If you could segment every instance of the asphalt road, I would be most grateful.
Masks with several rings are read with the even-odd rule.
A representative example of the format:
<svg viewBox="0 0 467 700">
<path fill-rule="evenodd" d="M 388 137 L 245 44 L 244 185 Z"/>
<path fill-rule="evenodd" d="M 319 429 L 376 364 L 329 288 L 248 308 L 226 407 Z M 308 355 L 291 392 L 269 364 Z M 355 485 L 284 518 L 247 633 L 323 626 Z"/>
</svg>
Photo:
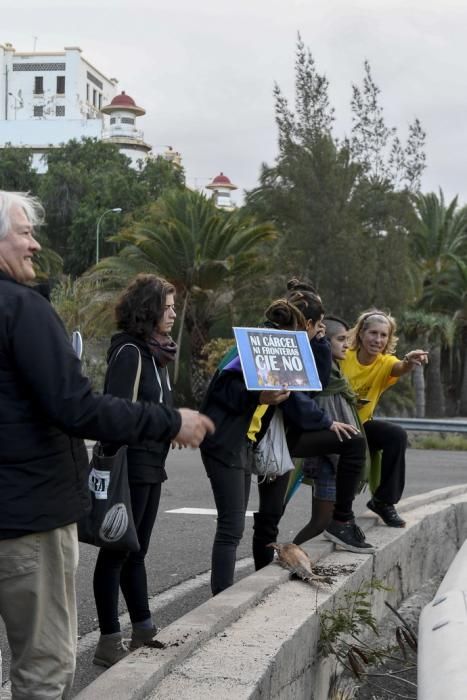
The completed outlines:
<svg viewBox="0 0 467 700">
<path fill-rule="evenodd" d="M 182 507 L 214 508 L 212 493 L 198 451 L 185 450 L 171 452 L 168 462 L 169 480 L 165 482 L 157 521 L 147 559 L 149 591 L 152 597 L 170 589 L 178 591 L 177 585 L 210 570 L 210 552 L 215 530 L 215 516 L 211 514 L 184 514 L 167 512 Z M 467 452 L 407 450 L 407 485 L 404 493 L 406 497 L 445 486 L 464 483 L 467 475 Z M 77 582 L 79 633 L 82 637 L 96 629 L 97 623 L 92 591 L 92 575 L 96 552 L 93 547 L 82 544 Z M 156 621 L 158 625 L 164 626 L 208 598 L 210 594 L 207 577 L 195 579 L 195 584 L 189 593 L 177 595 L 164 608 Z M 302 486 L 289 505 L 281 522 L 280 541 L 289 541 L 310 517 L 311 490 L 306 486 Z M 100 671 L 90 663 L 92 652 L 91 647 L 79 656 L 75 692 L 90 682 Z M 252 519 L 248 517 L 244 537 L 238 552 L 238 559 L 251 557 L 251 531 Z M 0 620 L 0 646 L 3 658 L 3 682 L 8 678 L 8 650 L 3 624 Z M 257 489 L 252 485 L 249 509 L 254 511 L 257 506 Z M 356 513 L 364 511 L 367 498 L 359 496 L 355 506 Z M 248 574 L 253 568 L 246 563 L 240 575 Z"/>
</svg>

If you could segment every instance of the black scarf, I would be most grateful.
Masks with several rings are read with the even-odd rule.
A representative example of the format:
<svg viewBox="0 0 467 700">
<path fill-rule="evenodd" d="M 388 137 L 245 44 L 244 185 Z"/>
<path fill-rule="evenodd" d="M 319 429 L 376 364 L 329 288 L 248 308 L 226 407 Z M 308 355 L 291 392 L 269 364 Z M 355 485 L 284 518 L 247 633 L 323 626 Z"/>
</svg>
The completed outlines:
<svg viewBox="0 0 467 700">
<path fill-rule="evenodd" d="M 177 343 L 168 335 L 159 333 L 155 330 L 152 334 L 148 342 L 149 347 L 151 354 L 155 357 L 157 364 L 161 367 L 165 367 L 170 362 L 175 360 L 177 349 Z"/>
</svg>

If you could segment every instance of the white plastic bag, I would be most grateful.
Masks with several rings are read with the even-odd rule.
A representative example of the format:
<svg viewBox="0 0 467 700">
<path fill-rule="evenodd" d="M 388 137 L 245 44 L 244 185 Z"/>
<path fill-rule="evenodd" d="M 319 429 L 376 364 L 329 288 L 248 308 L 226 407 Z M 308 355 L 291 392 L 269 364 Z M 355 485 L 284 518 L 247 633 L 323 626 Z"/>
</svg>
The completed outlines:
<svg viewBox="0 0 467 700">
<path fill-rule="evenodd" d="M 283 417 L 282 411 L 276 408 L 272 418 L 264 435 L 258 444 L 253 447 L 252 472 L 265 479 L 274 479 L 294 469 L 294 464 L 292 460 L 288 449 Z"/>
</svg>

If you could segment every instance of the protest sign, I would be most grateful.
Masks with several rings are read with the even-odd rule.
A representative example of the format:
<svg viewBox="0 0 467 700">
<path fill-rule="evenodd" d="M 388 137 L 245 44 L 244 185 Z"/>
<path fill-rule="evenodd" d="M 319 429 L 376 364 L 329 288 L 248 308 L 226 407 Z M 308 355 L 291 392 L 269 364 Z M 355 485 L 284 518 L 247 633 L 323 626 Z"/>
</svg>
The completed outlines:
<svg viewBox="0 0 467 700">
<path fill-rule="evenodd" d="M 274 390 L 284 386 L 293 391 L 320 391 L 322 388 L 307 334 L 303 331 L 288 331 L 260 328 L 247 328 L 233 327 L 246 386 L 249 390 Z"/>
</svg>

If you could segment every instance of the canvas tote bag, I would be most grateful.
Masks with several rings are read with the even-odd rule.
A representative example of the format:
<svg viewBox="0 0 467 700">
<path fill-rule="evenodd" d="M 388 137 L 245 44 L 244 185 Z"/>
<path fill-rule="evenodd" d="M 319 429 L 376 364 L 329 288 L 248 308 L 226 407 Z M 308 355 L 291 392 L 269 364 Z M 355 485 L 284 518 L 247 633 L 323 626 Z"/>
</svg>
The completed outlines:
<svg viewBox="0 0 467 700">
<path fill-rule="evenodd" d="M 137 552 L 140 548 L 132 513 L 130 490 L 128 480 L 127 446 L 121 446 L 114 455 L 108 456 L 104 455 L 102 446 L 98 441 L 94 447 L 88 475 L 88 484 L 91 501 L 91 511 L 78 522 L 78 538 L 82 542 L 109 549 Z M 118 352 L 128 346 L 135 347 L 138 352 L 138 365 L 133 389 L 132 402 L 136 401 L 139 388 L 142 361 L 140 352 L 136 345 L 126 344 L 120 348 Z"/>
</svg>

